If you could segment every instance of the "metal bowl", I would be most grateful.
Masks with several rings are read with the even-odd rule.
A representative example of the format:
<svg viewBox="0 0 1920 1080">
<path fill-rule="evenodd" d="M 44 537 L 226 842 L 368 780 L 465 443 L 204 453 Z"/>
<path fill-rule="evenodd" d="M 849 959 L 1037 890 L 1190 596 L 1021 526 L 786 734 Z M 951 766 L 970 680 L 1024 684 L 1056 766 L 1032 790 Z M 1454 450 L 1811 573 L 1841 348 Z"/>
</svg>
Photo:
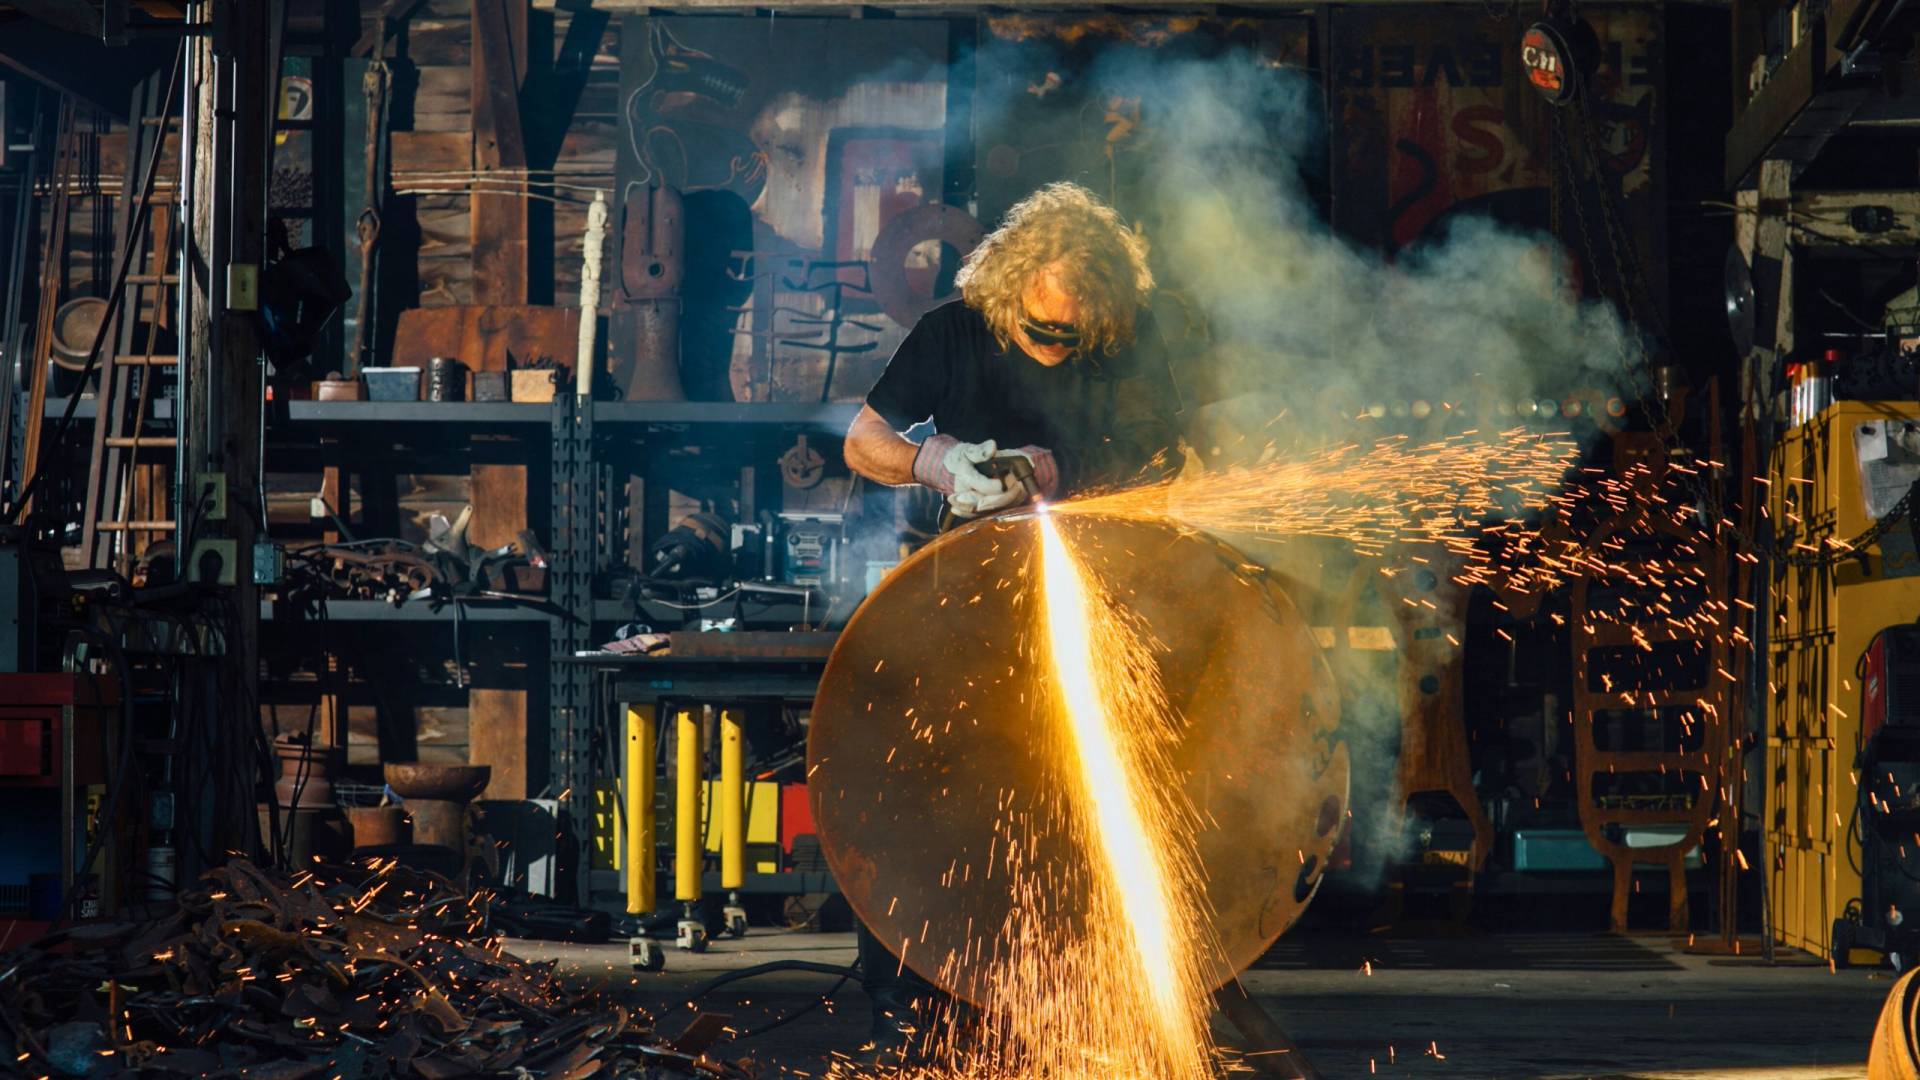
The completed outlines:
<svg viewBox="0 0 1920 1080">
<path fill-rule="evenodd" d="M 413 763 L 386 763 L 383 767 L 385 781 L 401 798 L 469 801 L 479 796 L 490 782 L 491 767 L 484 765 L 452 765 Z"/>
<path fill-rule="evenodd" d="M 94 297 L 81 297 L 64 302 L 55 312 L 51 340 L 51 354 L 55 364 L 72 371 L 83 371 L 91 349 L 105 319 L 108 306 L 107 300 Z"/>
</svg>

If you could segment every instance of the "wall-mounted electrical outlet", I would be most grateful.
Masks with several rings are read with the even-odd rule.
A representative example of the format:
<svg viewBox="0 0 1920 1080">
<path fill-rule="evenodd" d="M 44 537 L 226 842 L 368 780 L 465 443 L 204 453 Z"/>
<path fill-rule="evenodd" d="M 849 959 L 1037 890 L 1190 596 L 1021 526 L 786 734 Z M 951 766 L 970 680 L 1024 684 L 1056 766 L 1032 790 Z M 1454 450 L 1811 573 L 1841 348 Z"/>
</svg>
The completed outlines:
<svg viewBox="0 0 1920 1080">
<path fill-rule="evenodd" d="M 237 543 L 231 538 L 196 539 L 190 551 L 187 567 L 187 579 L 190 583 L 232 586 L 237 584 Z"/>
<path fill-rule="evenodd" d="M 259 306 L 258 288 L 259 266 L 251 264 L 229 264 L 227 271 L 226 308 L 232 311 L 257 311 Z"/>
<path fill-rule="evenodd" d="M 188 514 L 190 519 L 195 517 L 208 522 L 226 521 L 229 515 L 227 477 L 224 473 L 201 473 L 196 476 L 195 508 Z"/>
</svg>

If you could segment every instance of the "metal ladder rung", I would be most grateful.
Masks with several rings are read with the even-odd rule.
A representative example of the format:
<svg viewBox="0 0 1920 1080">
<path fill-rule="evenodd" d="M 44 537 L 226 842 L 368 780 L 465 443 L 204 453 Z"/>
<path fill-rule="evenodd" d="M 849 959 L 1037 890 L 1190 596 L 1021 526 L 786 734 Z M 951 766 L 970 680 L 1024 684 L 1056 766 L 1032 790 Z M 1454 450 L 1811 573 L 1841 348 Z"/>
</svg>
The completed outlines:
<svg viewBox="0 0 1920 1080">
<path fill-rule="evenodd" d="M 137 366 L 170 367 L 178 365 L 178 357 L 174 355 L 147 355 L 132 354 L 128 355 L 117 355 L 114 359 L 115 366 Z"/>
<path fill-rule="evenodd" d="M 102 531 L 112 532 L 133 531 L 173 531 L 177 524 L 172 521 L 137 521 L 104 521 L 97 523 L 97 528 Z"/>
<path fill-rule="evenodd" d="M 125 449 L 160 448 L 177 448 L 177 438 L 172 436 L 135 436 L 133 437 L 110 437 L 104 440 L 106 446 Z"/>
<path fill-rule="evenodd" d="M 150 285 L 177 285 L 179 281 L 178 274 L 145 274 L 129 273 L 125 279 L 129 284 Z"/>
</svg>

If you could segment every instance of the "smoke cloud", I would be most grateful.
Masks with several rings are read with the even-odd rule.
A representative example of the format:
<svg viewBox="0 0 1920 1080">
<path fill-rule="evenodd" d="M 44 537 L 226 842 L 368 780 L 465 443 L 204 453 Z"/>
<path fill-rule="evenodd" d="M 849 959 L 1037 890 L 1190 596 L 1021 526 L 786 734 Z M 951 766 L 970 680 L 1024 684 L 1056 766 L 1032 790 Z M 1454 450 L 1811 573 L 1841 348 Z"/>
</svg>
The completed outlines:
<svg viewBox="0 0 1920 1080">
<path fill-rule="evenodd" d="M 1118 95 L 1153 86 L 1161 115 L 1142 119 L 1152 141 L 1149 180 L 1128 212 L 1150 223 L 1158 267 L 1175 299 L 1204 317 L 1210 349 L 1187 359 L 1189 379 L 1213 402 L 1259 396 L 1289 410 L 1273 434 L 1295 444 L 1354 437 L 1351 421 L 1374 406 L 1425 401 L 1431 409 L 1487 413 L 1486 423 L 1498 423 L 1497 403 L 1553 399 L 1584 389 L 1610 390 L 1619 380 L 1631 335 L 1610 306 L 1578 297 L 1571 264 L 1553 239 L 1479 218 L 1455 218 L 1442 234 L 1387 259 L 1343 240 L 1327 227 L 1300 177 L 1318 169 L 1327 122 L 1320 89 L 1306 74 L 1241 53 L 1211 60 L 1154 61 L 1132 50 L 1096 66 L 1091 76 L 1102 92 Z"/>
<path fill-rule="evenodd" d="M 1329 122 L 1321 88 L 1305 73 L 1241 52 L 1210 59 L 1157 55 L 1155 50 L 1115 47 L 1079 77 L 1090 85 L 1060 87 L 1065 100 L 1141 100 L 1135 182 L 1100 191 L 1149 236 L 1163 293 L 1157 305 L 1184 400 L 1186 437 L 1197 452 L 1188 467 L 1205 467 L 1406 433 L 1417 443 L 1472 429 L 1493 432 L 1531 422 L 1542 431 L 1596 432 L 1592 424 L 1541 418 L 1535 405 L 1579 396 L 1593 410 L 1626 385 L 1626 359 L 1638 354 L 1633 333 L 1609 305 L 1580 297 L 1573 263 L 1552 237 L 1481 218 L 1460 216 L 1392 257 L 1343 240 L 1326 223 L 1306 179 L 1323 169 Z M 1355 870 L 1367 881 L 1408 852 L 1407 827 L 1394 786 L 1405 702 L 1398 688 L 1420 673 L 1394 672 L 1393 653 L 1327 649 L 1345 691 L 1341 730 L 1355 769 Z M 1323 636 L 1347 626 L 1393 626 L 1398 596 L 1351 585 L 1382 567 L 1324 542 L 1222 537 L 1279 577 Z M 1465 602 L 1442 585 L 1433 597 L 1450 608 Z"/>
</svg>

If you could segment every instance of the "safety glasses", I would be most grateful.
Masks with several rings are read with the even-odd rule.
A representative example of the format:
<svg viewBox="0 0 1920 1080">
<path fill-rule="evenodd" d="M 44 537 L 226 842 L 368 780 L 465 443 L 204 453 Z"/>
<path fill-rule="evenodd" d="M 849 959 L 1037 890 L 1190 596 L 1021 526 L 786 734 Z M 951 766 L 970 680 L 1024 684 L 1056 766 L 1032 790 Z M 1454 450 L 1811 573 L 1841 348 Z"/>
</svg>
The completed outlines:
<svg viewBox="0 0 1920 1080">
<path fill-rule="evenodd" d="M 1079 327 L 1071 323 L 1055 322 L 1022 317 L 1019 324 L 1024 334 L 1037 345 L 1076 348 L 1082 343 L 1083 335 Z"/>
</svg>

